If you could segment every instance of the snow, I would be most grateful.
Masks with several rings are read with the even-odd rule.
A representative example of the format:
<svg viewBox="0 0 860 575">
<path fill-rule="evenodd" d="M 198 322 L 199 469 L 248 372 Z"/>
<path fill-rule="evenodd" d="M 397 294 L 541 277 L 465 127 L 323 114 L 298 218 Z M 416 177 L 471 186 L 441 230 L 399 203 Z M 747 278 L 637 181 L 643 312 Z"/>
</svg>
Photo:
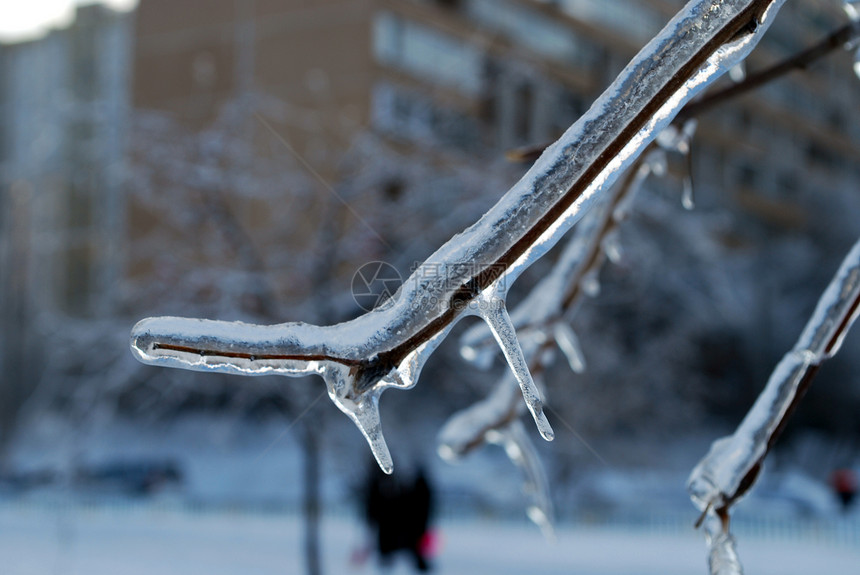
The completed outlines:
<svg viewBox="0 0 860 575">
<path fill-rule="evenodd" d="M 303 573 L 300 523 L 297 516 L 226 511 L 201 511 L 160 507 L 121 507 L 117 508 L 47 507 L 0 504 L 0 553 L 3 575 L 55 574 L 60 575 L 132 575 L 204 573 L 211 575 Z M 690 528 L 665 533 L 643 527 L 564 525 L 557 530 L 557 542 L 548 542 L 532 525 L 481 520 L 446 520 L 438 524 L 442 546 L 435 565 L 438 575 L 466 573 L 504 575 L 521 575 L 525 573 L 601 575 L 686 575 L 705 571 L 700 536 Z M 745 536 L 740 544 L 749 572 L 759 575 L 806 575 L 810 573 L 853 573 L 860 562 L 860 546 L 813 538 L 780 539 Z M 350 563 L 351 553 L 366 544 L 366 535 L 357 520 L 343 515 L 323 519 L 323 567 L 326 573 L 351 573 L 366 575 L 377 572 L 372 560 L 359 567 Z M 403 559 L 391 570 L 393 575 L 413 572 Z"/>
</svg>

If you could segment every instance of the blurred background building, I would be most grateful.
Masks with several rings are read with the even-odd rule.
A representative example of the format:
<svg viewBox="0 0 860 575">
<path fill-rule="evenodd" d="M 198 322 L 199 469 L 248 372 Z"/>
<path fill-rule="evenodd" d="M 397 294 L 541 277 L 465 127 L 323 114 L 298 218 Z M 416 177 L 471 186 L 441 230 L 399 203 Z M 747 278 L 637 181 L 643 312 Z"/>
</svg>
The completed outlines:
<svg viewBox="0 0 860 575">
<path fill-rule="evenodd" d="M 349 292 L 350 279 L 360 264 L 379 259 L 394 262 L 402 274 L 493 204 L 523 169 L 500 160 L 510 148 L 553 141 L 571 124 L 681 5 L 675 0 L 143 0 L 133 12 L 116 12 L 102 6 L 79 7 L 73 24 L 34 40 L 0 47 L 0 433 L 10 438 L 24 403 L 40 385 L 55 391 L 39 396 L 51 403 L 98 382 L 100 399 L 126 411 L 217 409 L 236 400 L 235 385 L 198 383 L 206 375 L 165 373 L 135 365 L 126 350 L 127 329 L 140 317 L 168 313 L 266 321 L 340 321 L 360 312 Z M 558 407 L 592 436 L 633 435 L 665 425 L 724 425 L 741 415 L 779 357 L 788 349 L 845 251 L 860 233 L 860 118 L 855 112 L 860 90 L 847 53 L 840 53 L 701 116 L 693 147 L 692 170 L 699 210 L 686 215 L 675 204 L 688 166 L 675 160 L 626 236 L 630 259 L 604 274 L 604 295 L 575 322 L 594 360 L 577 393 Z M 847 21 L 837 3 L 827 0 L 790 1 L 747 65 L 757 70 L 815 42 Z M 807 423 L 856 448 L 859 356 L 848 351 L 822 377 L 822 395 L 811 395 Z M 453 350 L 430 373 L 449 396 L 439 413 L 468 396 L 457 377 L 493 379 L 458 366 Z M 270 388 L 242 404 L 287 409 Z"/>
</svg>

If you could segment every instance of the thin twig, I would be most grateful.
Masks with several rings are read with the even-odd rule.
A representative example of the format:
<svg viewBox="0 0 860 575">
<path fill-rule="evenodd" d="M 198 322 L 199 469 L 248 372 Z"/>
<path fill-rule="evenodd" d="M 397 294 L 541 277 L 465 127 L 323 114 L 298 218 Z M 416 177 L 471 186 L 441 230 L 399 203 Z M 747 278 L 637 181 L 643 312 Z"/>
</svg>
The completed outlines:
<svg viewBox="0 0 860 575">
<path fill-rule="evenodd" d="M 848 45 L 860 37 L 860 24 L 850 23 L 833 32 L 816 44 L 792 55 L 768 68 L 748 75 L 745 79 L 737 83 L 716 91 L 686 105 L 677 115 L 674 123 L 679 124 L 691 118 L 697 117 L 719 105 L 748 93 L 795 70 L 805 70 L 813 63 Z M 548 147 L 550 143 L 542 143 L 508 150 L 505 155 L 509 161 L 525 163 L 535 161 Z"/>
</svg>

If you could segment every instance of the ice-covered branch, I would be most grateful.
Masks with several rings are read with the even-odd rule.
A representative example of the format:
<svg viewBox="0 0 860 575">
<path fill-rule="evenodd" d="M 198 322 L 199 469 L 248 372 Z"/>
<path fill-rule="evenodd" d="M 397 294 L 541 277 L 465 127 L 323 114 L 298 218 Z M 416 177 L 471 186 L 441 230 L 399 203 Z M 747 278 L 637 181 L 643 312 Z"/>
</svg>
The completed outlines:
<svg viewBox="0 0 860 575">
<path fill-rule="evenodd" d="M 249 375 L 318 373 L 324 377 L 331 398 L 361 428 L 385 471 L 393 469 L 381 432 L 377 403 L 380 393 L 389 387 L 412 387 L 426 359 L 458 319 L 469 313 L 482 314 L 481 304 L 490 292 L 503 302 L 505 289 L 523 270 L 549 250 L 594 201 L 673 119 L 683 106 L 713 80 L 746 57 L 770 25 L 784 0 L 694 0 L 684 7 L 634 59 L 588 111 L 547 151 L 512 189 L 474 225 L 452 238 L 419 267 L 387 304 L 350 322 L 324 328 L 295 322 L 271 326 L 255 326 L 181 318 L 153 318 L 140 322 L 132 331 L 132 349 L 142 362 L 188 369 L 225 371 Z M 552 435 L 541 419 L 540 399 L 530 377 L 520 376 L 519 381 L 530 408 L 546 438 Z M 515 367 L 521 354 L 513 338 L 497 338 Z M 483 317 L 497 321 L 496 332 L 504 332 L 506 312 Z"/>
<path fill-rule="evenodd" d="M 540 527 L 547 536 L 551 536 L 554 513 L 546 474 L 539 458 L 521 423 L 520 416 L 524 409 L 520 391 L 512 374 L 502 378 L 488 397 L 451 417 L 439 433 L 439 454 L 444 460 L 453 461 L 485 443 L 500 445 L 510 459 L 523 473 L 523 490 L 529 499 L 527 516 Z M 540 353 L 540 344 L 526 350 L 530 357 Z"/>
<path fill-rule="evenodd" d="M 860 12 L 850 0 L 845 0 L 844 7 L 852 21 L 834 31 L 817 43 L 790 56 L 763 70 L 748 75 L 741 81 L 708 94 L 687 104 L 676 116 L 674 124 L 682 124 L 691 120 L 719 105 L 748 93 L 793 71 L 805 70 L 812 64 L 836 51 L 855 47 L 860 37 Z M 538 158 L 550 144 L 544 143 L 510 150 L 505 155 L 510 161 L 521 162 L 531 162 Z M 860 58 L 855 54 L 855 70 L 860 76 Z"/>
<path fill-rule="evenodd" d="M 648 175 L 664 171 L 664 155 L 661 150 L 652 149 L 636 160 L 622 180 L 592 208 L 575 227 L 571 237 L 552 269 L 530 292 L 511 314 L 512 321 L 520 336 L 555 340 L 574 372 L 581 373 L 585 368 L 585 359 L 579 348 L 578 339 L 567 322 L 569 311 L 575 309 L 583 295 L 595 295 L 599 290 L 599 272 L 606 259 L 617 261 L 620 257 L 620 249 L 617 243 L 617 228 L 626 218 L 633 199 Z M 460 339 L 462 356 L 480 367 L 487 368 L 495 353 L 488 327 L 479 323 L 465 332 Z"/>
<path fill-rule="evenodd" d="M 835 354 L 860 311 L 860 240 L 847 255 L 837 273 L 821 297 L 811 317 L 793 349 L 786 354 L 776 367 L 762 392 L 733 435 L 720 439 L 713 443 L 709 452 L 694 468 L 688 482 L 688 490 L 695 505 L 705 514 L 719 514 L 723 521 L 723 529 L 728 534 L 728 513 L 731 506 L 753 486 L 761 470 L 764 459 L 811 382 L 821 363 Z"/>
<path fill-rule="evenodd" d="M 665 169 L 665 152 L 655 145 L 630 167 L 622 180 L 589 211 L 575 227 L 571 237 L 553 268 L 535 287 L 511 315 L 512 320 L 531 371 L 536 376 L 545 372 L 555 355 L 552 351 L 553 342 L 561 350 L 575 374 L 585 371 L 585 360 L 577 336 L 568 323 L 569 311 L 574 309 L 583 294 L 595 295 L 598 273 L 605 259 L 615 260 L 618 256 L 618 248 L 612 240 L 617 237 L 617 228 L 626 218 L 632 201 L 645 179 L 652 173 L 662 173 Z M 480 446 L 506 434 L 522 412 L 520 393 L 512 377 L 508 376 L 501 379 L 487 398 L 451 416 L 439 434 L 439 454 L 447 461 L 457 459 Z M 511 457 L 514 464 L 526 470 L 524 491 L 534 494 L 529 516 L 546 532 L 552 517 L 551 501 L 546 482 L 535 482 L 532 478 L 546 476 L 538 458 L 530 457 L 526 468 L 519 459 Z M 496 351 L 490 329 L 483 324 L 478 324 L 463 334 L 461 353 L 465 359 L 487 368 Z M 672 134 L 659 137 L 665 147 L 675 150 L 688 140 L 686 135 L 672 130 Z M 533 489 L 536 484 L 547 487 L 547 493 Z"/>
<path fill-rule="evenodd" d="M 693 118 L 719 105 L 756 89 L 793 71 L 804 70 L 813 63 L 838 50 L 844 50 L 846 46 L 850 46 L 860 38 L 860 21 L 854 21 L 834 31 L 816 44 L 793 55 L 763 70 L 749 75 L 744 80 L 709 94 L 704 97 L 687 105 L 678 115 L 679 120 Z"/>
</svg>

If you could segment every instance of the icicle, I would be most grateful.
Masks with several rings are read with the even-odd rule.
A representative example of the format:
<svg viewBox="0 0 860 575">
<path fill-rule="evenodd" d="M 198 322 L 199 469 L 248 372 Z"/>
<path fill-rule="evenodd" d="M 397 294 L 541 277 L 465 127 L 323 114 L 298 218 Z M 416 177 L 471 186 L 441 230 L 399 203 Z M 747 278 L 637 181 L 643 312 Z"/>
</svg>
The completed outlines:
<svg viewBox="0 0 860 575">
<path fill-rule="evenodd" d="M 352 420 L 365 437 L 380 468 L 387 474 L 391 474 L 393 470 L 393 462 L 382 432 L 378 403 L 380 394 L 384 388 L 379 386 L 370 390 L 358 393 L 354 392 L 353 378 L 348 367 L 340 364 L 328 363 L 324 368 L 322 374 L 327 386 L 329 396 L 336 406 Z"/>
<path fill-rule="evenodd" d="M 617 232 L 612 232 L 605 236 L 602 241 L 601 246 L 603 250 L 610 262 L 617 264 L 621 262 L 623 258 L 620 240 Z"/>
<path fill-rule="evenodd" d="M 612 215 L 613 220 L 620 223 L 628 217 L 636 196 L 641 188 L 646 178 L 652 174 L 659 176 L 665 175 L 667 168 L 666 153 L 661 149 L 657 148 L 648 152 L 642 163 L 638 168 L 634 179 L 629 188 L 614 208 Z"/>
<path fill-rule="evenodd" d="M 694 190 L 691 176 L 688 172 L 683 179 L 683 186 L 681 199 L 682 205 L 686 210 L 691 210 L 695 208 L 694 197 Z"/>
<path fill-rule="evenodd" d="M 488 324 L 520 386 L 525 402 L 534 419 L 540 433 L 548 442 L 554 438 L 554 433 L 543 411 L 540 395 L 530 373 L 516 334 L 514 326 L 505 307 L 503 299 L 495 295 L 494 291 L 489 289 L 480 295 L 473 308 Z"/>
<path fill-rule="evenodd" d="M 584 355 L 582 352 L 578 338 L 573 330 L 568 324 L 563 321 L 559 321 L 554 324 L 553 329 L 553 335 L 557 343 L 559 348 L 565 356 L 573 372 L 578 373 L 583 373 L 586 369 L 586 365 Z"/>
<path fill-rule="evenodd" d="M 593 268 L 584 274 L 580 282 L 580 286 L 584 293 L 590 297 L 596 297 L 600 294 L 601 288 L 599 277 L 600 269 L 598 268 Z"/>
<path fill-rule="evenodd" d="M 709 552 L 708 562 L 710 575 L 743 575 L 743 569 L 737 552 L 735 539 L 724 526 L 723 522 L 717 514 L 712 511 L 708 511 L 703 525 Z"/>
<path fill-rule="evenodd" d="M 860 47 L 858 47 L 854 55 L 853 69 L 857 77 L 860 78 Z"/>
<path fill-rule="evenodd" d="M 549 484 L 534 445 L 529 438 L 522 423 L 517 419 L 506 426 L 497 430 L 493 430 L 487 434 L 487 441 L 502 446 L 508 457 L 523 472 L 523 491 L 531 501 L 526 512 L 530 520 L 540 527 L 544 535 L 549 539 L 554 540 L 554 513 L 549 492 Z"/>
<path fill-rule="evenodd" d="M 683 186 L 681 198 L 682 205 L 685 209 L 690 210 L 694 208 L 693 192 L 691 150 L 691 143 L 697 127 L 697 121 L 694 119 L 690 119 L 679 129 L 673 125 L 670 125 L 659 134 L 656 140 L 659 147 L 666 151 L 680 154 L 687 161 L 686 172 L 683 181 Z"/>
</svg>

